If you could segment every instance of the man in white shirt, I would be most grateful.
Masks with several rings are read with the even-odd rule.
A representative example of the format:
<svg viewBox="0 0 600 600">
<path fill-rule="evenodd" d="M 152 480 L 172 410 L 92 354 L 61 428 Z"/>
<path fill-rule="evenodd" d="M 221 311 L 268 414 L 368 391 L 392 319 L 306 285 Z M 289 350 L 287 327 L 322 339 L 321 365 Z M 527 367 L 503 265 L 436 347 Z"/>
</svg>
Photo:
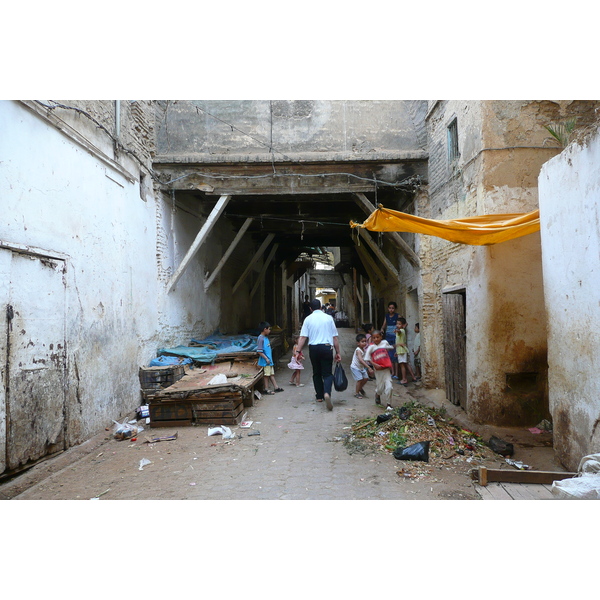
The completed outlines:
<svg viewBox="0 0 600 600">
<path fill-rule="evenodd" d="M 325 401 L 328 410 L 332 411 L 333 407 L 331 400 L 331 390 L 333 382 L 332 366 L 333 362 L 333 349 L 335 349 L 335 362 L 341 361 L 340 349 L 337 330 L 333 318 L 321 311 L 321 302 L 314 298 L 311 302 L 312 313 L 304 319 L 297 345 L 297 353 L 300 353 L 308 340 L 309 356 L 313 371 L 313 381 L 317 402 Z"/>
</svg>

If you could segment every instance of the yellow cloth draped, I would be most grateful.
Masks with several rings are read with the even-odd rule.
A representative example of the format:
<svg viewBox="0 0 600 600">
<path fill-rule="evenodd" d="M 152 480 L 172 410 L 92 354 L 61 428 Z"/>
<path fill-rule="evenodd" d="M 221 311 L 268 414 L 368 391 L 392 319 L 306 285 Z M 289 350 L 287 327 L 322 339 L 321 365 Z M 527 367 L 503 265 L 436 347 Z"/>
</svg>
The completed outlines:
<svg viewBox="0 0 600 600">
<path fill-rule="evenodd" d="M 381 205 L 361 224 L 350 221 L 351 228 L 362 227 L 371 231 L 382 232 L 405 232 L 418 233 L 436 236 L 453 242 L 472 245 L 488 245 L 500 243 L 536 232 L 540 230 L 539 209 L 530 213 L 485 215 L 452 220 L 437 220 L 427 219 L 385 208 Z"/>
</svg>

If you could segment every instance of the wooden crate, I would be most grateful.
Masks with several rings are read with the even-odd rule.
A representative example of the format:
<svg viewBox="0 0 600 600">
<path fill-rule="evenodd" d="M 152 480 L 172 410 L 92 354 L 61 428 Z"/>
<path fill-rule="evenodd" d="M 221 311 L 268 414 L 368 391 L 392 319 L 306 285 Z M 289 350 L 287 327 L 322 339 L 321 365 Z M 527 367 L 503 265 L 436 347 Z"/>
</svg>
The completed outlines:
<svg viewBox="0 0 600 600">
<path fill-rule="evenodd" d="M 174 402 L 162 403 L 149 403 L 150 427 L 159 427 L 187 425 L 192 425 L 193 414 L 191 407 L 188 403 L 180 402 Z"/>
<path fill-rule="evenodd" d="M 229 362 L 220 362 L 202 369 L 188 371 L 182 379 L 169 387 L 156 391 L 148 402 L 151 415 L 150 426 L 167 426 L 175 419 L 189 420 L 188 424 L 231 425 L 239 424 L 246 407 L 253 405 L 254 391 L 255 386 L 262 381 L 264 371 L 253 362 L 233 360 Z M 209 381 L 218 373 L 224 373 L 228 379 L 228 384 L 208 385 Z M 179 407 L 189 409 L 190 413 L 179 414 Z M 171 411 L 168 406 L 176 407 Z"/>
</svg>

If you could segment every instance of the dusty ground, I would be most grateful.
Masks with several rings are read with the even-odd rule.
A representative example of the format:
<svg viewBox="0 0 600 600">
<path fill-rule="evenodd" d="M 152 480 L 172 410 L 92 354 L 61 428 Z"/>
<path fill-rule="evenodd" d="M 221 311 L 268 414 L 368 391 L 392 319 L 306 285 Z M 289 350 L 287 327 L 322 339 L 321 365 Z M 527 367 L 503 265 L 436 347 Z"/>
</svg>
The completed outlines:
<svg viewBox="0 0 600 600">
<path fill-rule="evenodd" d="M 347 391 L 333 394 L 334 410 L 328 413 L 323 403 L 315 403 L 310 377 L 310 364 L 302 374 L 303 388 L 288 386 L 289 374 L 284 357 L 275 376 L 285 392 L 262 398 L 249 408 L 246 418 L 254 422 L 250 430 L 232 426 L 236 439 L 207 435 L 208 426 L 150 429 L 146 424 L 135 442 L 114 440 L 111 430 L 102 432 L 86 443 L 38 465 L 18 477 L 0 484 L 0 499 L 87 500 L 97 497 L 101 500 L 252 499 L 480 499 L 469 473 L 479 465 L 495 468 L 508 468 L 503 458 L 484 448 L 437 457 L 428 463 L 399 461 L 381 445 L 362 447 L 360 452 L 346 442 L 359 423 L 386 411 L 374 403 L 374 383 L 367 384 L 368 399 L 354 399 L 352 380 Z M 413 401 L 441 412 L 445 421 L 478 434 L 486 441 L 493 434 L 515 445 L 515 458 L 539 470 L 564 471 L 554 457 L 550 433 L 532 434 L 526 429 L 503 429 L 477 426 L 469 422 L 462 411 L 445 401 L 443 391 L 421 389 L 419 384 L 395 385 L 392 406 L 399 407 Z M 354 347 L 354 330 L 339 330 L 346 373 L 350 377 L 349 363 Z M 176 433 L 177 440 L 146 443 L 145 436 L 167 436 Z"/>
</svg>

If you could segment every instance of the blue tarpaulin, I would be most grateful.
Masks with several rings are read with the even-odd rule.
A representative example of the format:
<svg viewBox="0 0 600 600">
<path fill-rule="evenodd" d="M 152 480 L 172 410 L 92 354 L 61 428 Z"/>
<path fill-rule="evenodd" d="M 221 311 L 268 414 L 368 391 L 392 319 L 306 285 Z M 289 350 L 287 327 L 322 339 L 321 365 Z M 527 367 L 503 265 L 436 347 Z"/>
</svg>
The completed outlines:
<svg viewBox="0 0 600 600">
<path fill-rule="evenodd" d="M 237 352 L 255 352 L 257 349 L 257 337 L 245 334 L 239 335 L 224 335 L 216 333 L 201 340 L 194 339 L 190 340 L 193 346 L 184 346 L 182 345 L 171 348 L 159 349 L 158 355 L 166 354 L 186 357 L 196 362 L 203 363 L 211 363 L 221 354 L 229 354 Z"/>
<path fill-rule="evenodd" d="M 190 358 L 180 358 L 172 356 L 167 356 L 161 355 L 151 361 L 149 367 L 160 366 L 185 365 L 192 364 L 193 360 Z"/>
</svg>

